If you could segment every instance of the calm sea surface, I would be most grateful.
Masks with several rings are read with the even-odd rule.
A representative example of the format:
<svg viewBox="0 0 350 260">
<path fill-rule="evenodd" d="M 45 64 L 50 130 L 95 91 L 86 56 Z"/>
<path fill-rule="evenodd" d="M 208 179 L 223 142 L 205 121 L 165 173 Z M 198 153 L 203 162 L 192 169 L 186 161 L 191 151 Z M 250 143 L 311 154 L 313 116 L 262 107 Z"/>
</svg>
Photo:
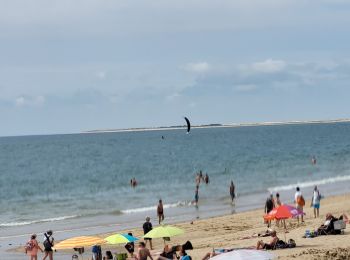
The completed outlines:
<svg viewBox="0 0 350 260">
<path fill-rule="evenodd" d="M 314 184 L 321 184 L 321 191 L 325 196 L 341 192 L 349 192 L 350 170 L 350 123 L 333 123 L 331 124 L 319 124 L 193 129 L 190 134 L 185 134 L 185 130 L 176 130 L 42 136 L 10 137 L 0 138 L 0 228 L 2 236 L 16 235 L 22 232 L 32 232 L 30 226 L 43 231 L 48 227 L 55 229 L 74 228 L 112 224 L 129 225 L 136 221 L 142 222 L 145 216 L 155 217 L 155 206 L 159 198 L 163 199 L 166 209 L 166 217 L 173 221 L 189 218 L 223 214 L 261 206 L 269 190 L 274 192 L 279 191 L 283 194 L 282 199 L 291 200 L 295 187 L 299 183 L 306 197 L 310 196 Z M 201 184 L 199 192 L 199 208 L 195 209 L 191 202 L 194 197 L 194 181 L 195 173 L 200 170 L 210 175 L 210 185 Z M 236 183 L 238 198 L 235 208 L 230 205 L 229 192 L 229 184 L 232 179 Z M 134 176 L 140 184 L 134 190 L 130 187 L 129 182 Z M 314 154 L 317 158 L 317 166 L 311 165 L 310 160 Z"/>
</svg>

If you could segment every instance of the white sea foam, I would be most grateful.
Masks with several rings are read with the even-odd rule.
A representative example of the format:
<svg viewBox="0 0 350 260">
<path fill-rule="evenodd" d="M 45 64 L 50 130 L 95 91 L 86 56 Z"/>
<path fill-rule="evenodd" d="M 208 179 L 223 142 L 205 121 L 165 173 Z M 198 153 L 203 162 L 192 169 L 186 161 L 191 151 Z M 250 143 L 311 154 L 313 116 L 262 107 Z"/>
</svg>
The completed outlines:
<svg viewBox="0 0 350 260">
<path fill-rule="evenodd" d="M 350 175 L 346 175 L 342 176 L 338 176 L 330 178 L 326 178 L 324 179 L 306 182 L 302 182 L 283 186 L 279 186 L 268 188 L 268 191 L 271 192 L 276 192 L 286 190 L 292 190 L 296 188 L 297 187 L 303 188 L 308 187 L 312 187 L 316 185 L 321 185 L 339 182 L 346 181 L 350 181 Z"/>
<path fill-rule="evenodd" d="M 28 221 L 16 222 L 0 223 L 0 227 L 9 227 L 22 226 L 39 223 L 48 222 L 60 221 L 68 219 L 70 219 L 78 217 L 77 215 L 72 215 L 74 216 L 66 216 L 51 218 L 44 219 L 38 220 Z"/>
<path fill-rule="evenodd" d="M 157 209 L 157 206 L 151 206 L 149 207 L 144 207 L 132 209 L 121 210 L 121 212 L 125 214 L 136 213 L 151 211 L 153 211 Z M 182 207 L 191 205 L 191 202 L 185 201 L 181 201 L 171 204 L 165 204 L 164 203 L 163 208 L 167 209 L 166 208 Z"/>
</svg>

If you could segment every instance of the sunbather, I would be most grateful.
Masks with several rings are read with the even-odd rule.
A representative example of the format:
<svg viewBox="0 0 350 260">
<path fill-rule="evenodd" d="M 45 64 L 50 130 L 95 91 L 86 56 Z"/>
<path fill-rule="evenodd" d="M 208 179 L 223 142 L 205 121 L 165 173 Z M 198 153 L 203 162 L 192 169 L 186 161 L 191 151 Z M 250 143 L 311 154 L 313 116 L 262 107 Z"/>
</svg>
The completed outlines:
<svg viewBox="0 0 350 260">
<path fill-rule="evenodd" d="M 342 217 L 341 215 L 339 219 L 333 216 L 333 215 L 329 213 L 326 215 L 326 219 L 324 223 L 317 229 L 317 234 L 320 235 L 327 235 L 336 234 L 340 234 L 340 231 L 335 230 L 334 227 L 334 222 L 338 220 L 342 220 L 343 218 L 343 214 Z"/>
<path fill-rule="evenodd" d="M 272 231 L 271 233 L 272 241 L 271 239 L 270 243 L 264 243 L 262 240 L 258 241 L 256 248 L 257 250 L 262 249 L 264 249 L 269 250 L 274 249 L 276 244 L 279 239 L 277 236 L 277 235 L 276 231 Z"/>
</svg>

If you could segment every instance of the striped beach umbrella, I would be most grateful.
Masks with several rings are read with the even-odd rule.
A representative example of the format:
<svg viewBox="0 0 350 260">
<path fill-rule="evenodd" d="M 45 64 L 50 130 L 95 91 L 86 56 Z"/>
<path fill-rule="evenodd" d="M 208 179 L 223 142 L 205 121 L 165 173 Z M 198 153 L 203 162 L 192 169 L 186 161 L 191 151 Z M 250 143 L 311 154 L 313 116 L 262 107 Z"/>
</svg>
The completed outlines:
<svg viewBox="0 0 350 260">
<path fill-rule="evenodd" d="M 79 247 L 86 247 L 96 245 L 100 245 L 105 243 L 105 241 L 101 238 L 94 236 L 78 236 L 80 237 L 75 237 L 64 240 L 55 245 L 54 246 L 55 249 L 71 249 Z"/>
</svg>

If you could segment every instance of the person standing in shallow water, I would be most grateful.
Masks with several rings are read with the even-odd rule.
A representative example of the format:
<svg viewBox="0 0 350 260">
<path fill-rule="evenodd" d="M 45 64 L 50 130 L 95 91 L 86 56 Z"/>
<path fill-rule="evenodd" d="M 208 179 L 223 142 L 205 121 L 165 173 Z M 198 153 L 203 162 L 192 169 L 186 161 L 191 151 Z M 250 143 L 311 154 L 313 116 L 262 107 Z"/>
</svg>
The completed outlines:
<svg viewBox="0 0 350 260">
<path fill-rule="evenodd" d="M 198 206 L 199 196 L 199 191 L 198 187 L 196 187 L 195 192 L 195 205 Z"/>
<path fill-rule="evenodd" d="M 160 225 L 163 220 L 164 222 L 164 212 L 162 200 L 160 198 L 157 208 L 157 214 L 159 221 L 159 223 Z"/>
<path fill-rule="evenodd" d="M 231 182 L 230 189 L 230 193 L 232 205 L 234 203 L 235 195 L 235 186 L 232 180 Z"/>
<path fill-rule="evenodd" d="M 209 184 L 209 177 L 207 173 L 206 174 L 204 178 L 205 183 L 208 184 Z"/>
</svg>

